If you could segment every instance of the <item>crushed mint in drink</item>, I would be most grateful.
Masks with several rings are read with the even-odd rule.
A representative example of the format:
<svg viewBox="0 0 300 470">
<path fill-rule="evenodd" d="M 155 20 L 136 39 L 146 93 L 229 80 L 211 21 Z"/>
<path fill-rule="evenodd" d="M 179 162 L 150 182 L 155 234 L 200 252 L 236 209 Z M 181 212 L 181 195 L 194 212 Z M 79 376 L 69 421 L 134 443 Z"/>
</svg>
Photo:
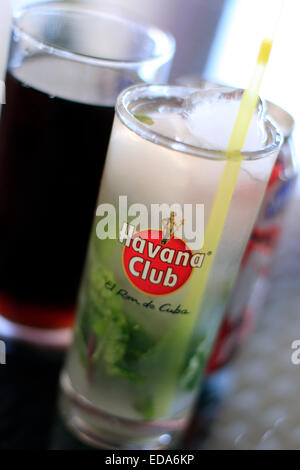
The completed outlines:
<svg viewBox="0 0 300 470">
<path fill-rule="evenodd" d="M 128 319 L 123 311 L 121 298 L 116 297 L 113 293 L 105 288 L 106 282 L 115 283 L 112 274 L 107 270 L 103 268 L 100 264 L 95 264 L 91 271 L 85 301 L 85 306 L 77 334 L 85 345 L 85 353 L 87 357 L 84 363 L 95 366 L 99 361 L 103 365 L 105 370 L 108 375 L 125 378 L 135 383 L 142 382 L 144 378 L 142 374 L 136 372 L 136 364 L 153 346 L 151 339 L 141 327 Z"/>
</svg>

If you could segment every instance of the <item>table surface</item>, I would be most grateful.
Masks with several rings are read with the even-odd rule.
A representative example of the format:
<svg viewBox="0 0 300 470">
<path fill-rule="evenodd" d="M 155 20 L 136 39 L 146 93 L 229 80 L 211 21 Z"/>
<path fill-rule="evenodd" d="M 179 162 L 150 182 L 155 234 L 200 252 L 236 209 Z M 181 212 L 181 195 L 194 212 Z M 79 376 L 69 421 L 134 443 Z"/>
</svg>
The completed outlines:
<svg viewBox="0 0 300 470">
<path fill-rule="evenodd" d="M 258 316 L 255 332 L 228 370 L 227 381 L 227 392 L 220 406 L 209 436 L 202 446 L 207 449 L 244 449 L 289 450 L 300 449 L 300 365 L 294 365 L 291 360 L 292 350 L 291 346 L 294 340 L 300 340 L 300 194 L 293 200 L 286 217 L 286 228 L 274 262 L 269 292 L 265 303 Z"/>
<path fill-rule="evenodd" d="M 300 339 L 300 221 L 299 216 L 300 196 L 294 199 L 289 209 L 286 222 L 287 227 L 278 251 L 271 281 L 271 288 L 263 309 L 259 314 L 255 332 L 238 356 L 227 368 L 207 382 L 204 392 L 199 400 L 195 415 L 183 440 L 178 447 L 189 449 L 300 449 L 300 417 L 298 401 L 298 391 L 300 391 L 300 366 L 293 365 L 291 361 L 291 345 L 294 340 Z M 7 365 L 0 365 L 0 449 L 82 449 L 86 447 L 78 442 L 64 427 L 56 411 L 57 386 L 59 373 L 63 362 L 63 354 L 42 352 L 13 342 L 7 342 Z"/>
</svg>

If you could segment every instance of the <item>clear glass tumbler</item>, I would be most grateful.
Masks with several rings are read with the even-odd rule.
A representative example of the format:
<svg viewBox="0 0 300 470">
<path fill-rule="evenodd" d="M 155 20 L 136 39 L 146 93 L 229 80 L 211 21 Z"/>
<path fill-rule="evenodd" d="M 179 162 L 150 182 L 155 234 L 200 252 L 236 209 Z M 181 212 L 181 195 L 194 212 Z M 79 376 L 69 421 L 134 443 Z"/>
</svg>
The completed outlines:
<svg viewBox="0 0 300 470">
<path fill-rule="evenodd" d="M 74 307 L 83 265 L 114 114 L 114 107 L 118 94 L 128 86 L 138 82 L 163 83 L 167 80 L 175 48 L 174 38 L 154 27 L 138 23 L 132 17 L 114 10 L 110 5 L 101 1 L 97 10 L 82 7 L 66 2 L 48 2 L 17 10 L 13 21 L 10 53 L 6 83 L 6 101 L 0 123 L 0 297 L 1 327 L 12 334 L 35 341 L 56 344 L 68 339 L 65 334 L 74 321 Z"/>
<path fill-rule="evenodd" d="M 198 392 L 204 368 L 238 270 L 239 264 L 254 222 L 282 140 L 277 128 L 263 114 L 259 123 L 264 126 L 265 137 L 261 147 L 242 154 L 243 158 L 237 182 L 218 248 L 214 254 L 209 249 L 209 240 L 204 242 L 207 250 L 203 252 L 203 237 L 200 232 L 206 228 L 228 155 L 221 151 L 209 150 L 196 145 L 186 126 L 185 116 L 186 104 L 196 90 L 182 87 L 141 85 L 127 89 L 118 98 L 114 123 L 99 195 L 99 204 L 92 232 L 80 297 L 74 339 L 61 380 L 62 391 L 61 408 L 67 424 L 78 436 L 94 445 L 115 448 L 152 449 L 171 445 L 173 439 L 183 430 Z M 215 255 L 202 302 L 198 287 L 207 258 Z M 240 100 L 242 91 L 220 90 L 219 98 Z M 188 230 L 191 225 L 196 228 L 190 237 Z M 207 98 L 206 92 L 202 92 L 202 100 Z"/>
</svg>

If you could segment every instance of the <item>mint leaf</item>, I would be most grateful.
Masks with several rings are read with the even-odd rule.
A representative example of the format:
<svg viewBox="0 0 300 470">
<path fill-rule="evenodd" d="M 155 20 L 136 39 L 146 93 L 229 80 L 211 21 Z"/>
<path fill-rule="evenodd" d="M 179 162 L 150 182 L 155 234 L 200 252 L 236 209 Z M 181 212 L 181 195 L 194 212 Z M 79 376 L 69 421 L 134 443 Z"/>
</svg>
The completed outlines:
<svg viewBox="0 0 300 470">
<path fill-rule="evenodd" d="M 153 347 L 153 341 L 138 324 L 129 323 L 128 326 L 129 337 L 128 346 L 126 351 L 125 360 L 130 364 L 138 360 L 150 351 Z"/>
<path fill-rule="evenodd" d="M 139 411 L 146 420 L 152 420 L 155 414 L 154 411 L 154 405 L 153 398 L 147 397 L 141 397 L 139 401 L 138 399 L 134 404 L 135 407 L 137 411 Z"/>
<path fill-rule="evenodd" d="M 153 119 L 150 117 L 141 113 L 135 113 L 134 116 L 139 121 L 148 125 L 153 125 L 154 123 Z"/>
</svg>

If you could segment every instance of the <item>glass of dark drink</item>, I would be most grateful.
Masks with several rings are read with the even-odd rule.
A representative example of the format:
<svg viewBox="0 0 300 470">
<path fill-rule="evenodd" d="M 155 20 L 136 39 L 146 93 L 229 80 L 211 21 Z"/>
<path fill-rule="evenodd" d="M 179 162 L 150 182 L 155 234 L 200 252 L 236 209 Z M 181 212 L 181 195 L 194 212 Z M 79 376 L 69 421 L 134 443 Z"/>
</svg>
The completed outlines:
<svg viewBox="0 0 300 470">
<path fill-rule="evenodd" d="M 111 7 L 104 6 L 98 11 L 63 2 L 50 2 L 21 9 L 16 13 L 13 21 L 10 53 L 6 83 L 6 103 L 2 108 L 0 127 L 0 298 L 1 328 L 13 336 L 20 336 L 34 341 L 57 344 L 67 342 L 73 321 L 78 286 L 80 281 L 103 166 L 112 124 L 116 98 L 121 90 L 136 82 L 166 82 L 175 49 L 173 37 L 156 28 L 138 23 L 126 14 L 113 11 Z"/>
</svg>

